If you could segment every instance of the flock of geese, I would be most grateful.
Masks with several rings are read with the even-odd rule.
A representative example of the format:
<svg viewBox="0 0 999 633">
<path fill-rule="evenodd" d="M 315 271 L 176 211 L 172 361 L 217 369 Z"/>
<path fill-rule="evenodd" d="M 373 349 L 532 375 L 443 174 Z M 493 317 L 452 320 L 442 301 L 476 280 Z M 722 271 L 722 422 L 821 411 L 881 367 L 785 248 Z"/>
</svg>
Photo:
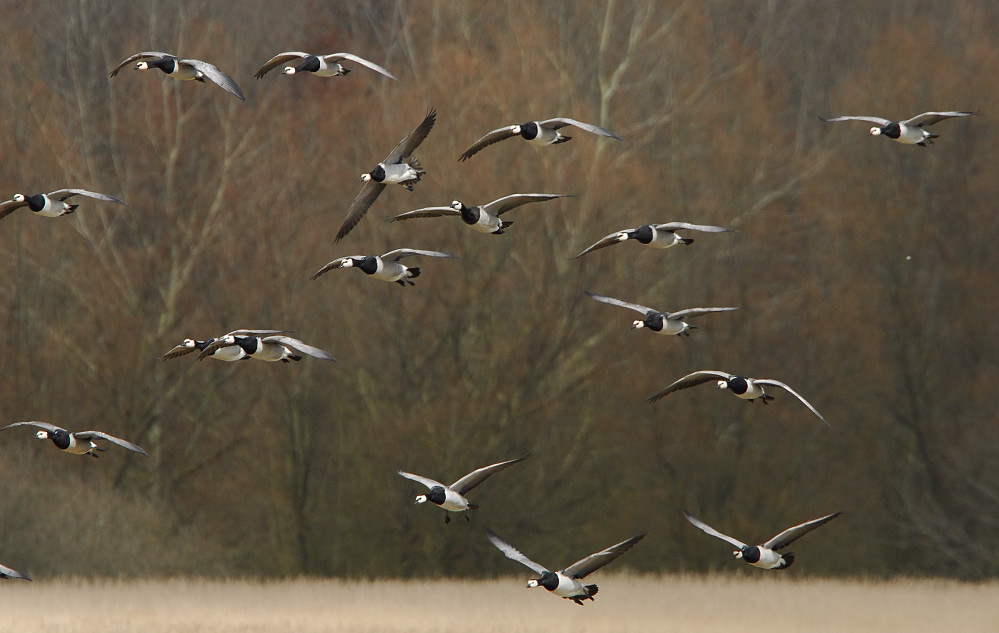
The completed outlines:
<svg viewBox="0 0 999 633">
<path fill-rule="evenodd" d="M 198 361 L 207 358 L 229 362 L 253 359 L 271 362 L 300 361 L 304 356 L 336 362 L 331 353 L 289 336 L 287 331 L 238 329 L 210 339 L 186 339 L 162 356 L 163 361 L 198 352 Z M 355 228 L 388 184 L 396 184 L 411 190 L 426 171 L 413 153 L 425 141 L 438 119 L 434 109 L 385 158 L 360 176 L 362 187 L 349 207 L 334 241 L 339 242 Z M 538 574 L 527 586 L 540 587 L 580 605 L 597 594 L 597 584 L 584 584 L 582 579 L 627 552 L 646 535 L 642 533 L 590 555 L 556 572 L 536 563 L 488 528 L 485 536 L 501 553 Z M 515 193 L 481 205 L 469 206 L 455 199 L 450 205 L 421 208 L 391 217 L 391 223 L 420 218 L 458 217 L 475 232 L 501 235 L 513 223 L 500 216 L 521 206 L 572 196 L 548 193 Z M 735 548 L 733 556 L 761 569 L 785 569 L 795 561 L 793 553 L 781 551 L 799 537 L 839 516 L 838 512 L 794 525 L 761 544 L 750 545 L 716 530 L 684 509 L 684 516 L 695 527 Z M 500 127 L 483 135 L 457 158 L 465 162 L 489 146 L 518 136 L 533 145 L 557 145 L 571 140 L 562 131 L 571 128 L 601 137 L 622 140 L 610 130 L 569 118 L 559 117 Z M 768 378 L 752 378 L 715 370 L 697 370 L 679 379 L 648 399 L 652 404 L 677 391 L 710 382 L 744 400 L 766 403 L 774 399 L 765 388 L 780 388 L 796 398 L 823 422 L 827 422 L 815 407 L 785 382 Z M 157 69 L 175 79 L 212 83 L 245 102 L 245 96 L 235 80 L 212 63 L 156 52 L 140 52 L 125 59 L 109 72 L 111 78 L 132 63 L 137 71 Z M 335 269 L 357 268 L 374 279 L 410 286 L 421 271 L 399 261 L 411 257 L 454 258 L 446 252 L 399 247 L 384 254 L 345 256 L 330 261 L 311 276 L 312 280 Z M 429 502 L 445 510 L 445 523 L 451 522 L 450 513 L 477 509 L 465 495 L 492 475 L 528 458 L 522 457 L 484 466 L 447 485 L 427 477 L 398 470 L 400 476 L 425 486 L 429 491 L 416 497 L 417 504 Z M 301 52 L 283 52 L 271 58 L 253 75 L 258 78 L 285 64 L 283 74 L 311 73 L 321 77 L 339 77 L 351 72 L 343 63 L 352 62 L 395 81 L 400 81 L 384 67 L 350 53 L 317 55 Z M 667 222 L 620 230 L 607 235 L 577 254 L 575 258 L 630 240 L 659 250 L 694 242 L 677 232 L 725 233 L 733 229 L 682 222 Z M 739 306 L 694 308 L 667 312 L 612 297 L 586 292 L 593 300 L 639 313 L 644 318 L 633 320 L 632 328 L 644 328 L 659 334 L 689 336 L 692 326 L 685 320 L 708 314 L 739 310 Z M 0 431 L 26 426 L 39 429 L 35 437 L 49 440 L 64 453 L 96 457 L 104 448 L 97 442 L 104 441 L 149 457 L 139 445 L 100 431 L 70 431 L 45 422 L 23 421 L 4 426 Z M 973 111 L 927 112 L 901 122 L 872 116 L 819 117 L 825 122 L 864 121 L 876 124 L 869 132 L 905 144 L 928 145 L 935 137 L 926 128 L 945 119 L 970 116 Z M 66 202 L 77 195 L 125 206 L 125 201 L 111 195 L 75 188 L 30 195 L 19 193 L 0 205 L 0 219 L 23 207 L 47 218 L 74 213 L 78 205 Z M 31 578 L 0 564 L 0 578 Z"/>
</svg>

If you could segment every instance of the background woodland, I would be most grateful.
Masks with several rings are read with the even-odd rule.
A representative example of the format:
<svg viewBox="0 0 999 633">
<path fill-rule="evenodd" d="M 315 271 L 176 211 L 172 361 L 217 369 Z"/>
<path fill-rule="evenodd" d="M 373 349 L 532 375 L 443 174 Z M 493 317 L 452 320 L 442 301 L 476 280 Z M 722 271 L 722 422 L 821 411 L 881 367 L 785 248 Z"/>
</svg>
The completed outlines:
<svg viewBox="0 0 999 633">
<path fill-rule="evenodd" d="M 105 2 L 0 2 L 4 18 L 0 102 L 0 198 L 73 186 L 120 196 L 128 208 L 84 199 L 76 215 L 52 220 L 18 210 L 0 223 L 0 421 L 42 420 L 76 430 L 99 429 L 144 445 L 152 459 L 113 449 L 97 460 L 59 455 L 21 428 L 0 435 L 0 561 L 33 575 L 438 577 L 524 572 L 493 549 L 481 532 L 488 525 L 538 561 L 562 565 L 643 530 L 650 536 L 618 565 L 644 571 L 757 572 L 731 562 L 727 547 L 686 524 L 681 507 L 743 540 L 765 539 L 789 525 L 842 509 L 844 516 L 797 544 L 799 575 L 936 575 L 978 579 L 999 574 L 999 432 L 994 391 L 999 378 L 997 164 L 999 5 L 993 2 L 500 2 Z M 339 363 L 163 362 L 158 357 L 185 338 L 206 338 L 239 328 L 282 328 L 338 357 Z M 331 242 L 366 172 L 416 125 L 435 106 L 439 123 L 417 153 L 428 173 L 413 193 L 390 187 L 341 244 Z M 386 224 L 391 215 L 456 199 L 478 205 L 514 192 L 568 193 L 577 197 L 517 209 L 505 236 L 481 236 L 451 218 Z M 650 405 L 645 398 L 698 368 L 786 380 L 825 414 L 828 428 L 785 392 L 764 409 L 701 386 Z M 395 474 L 398 468 L 451 482 L 475 467 L 528 454 L 532 456 L 471 493 L 482 509 L 445 527 L 441 510 L 412 504 L 418 487 Z M 481 135 L 498 126 L 563 115 L 612 129 L 623 142 L 583 134 L 553 149 L 508 140 L 459 165 L 456 156 Z M 399 246 L 448 251 L 461 260 L 425 260 L 414 288 L 377 282 L 353 270 L 308 277 L 333 257 L 386 252 Z M 241 83 L 245 104 L 216 88 L 125 69 L 112 80 L 106 74 L 121 59 L 149 49 L 213 62 Z M 864 123 L 823 124 L 818 115 L 863 114 L 904 119 L 927 110 L 976 110 L 979 116 L 939 123 L 937 144 L 924 149 L 869 137 Z M 675 220 L 734 227 L 737 234 L 692 234 L 694 245 L 660 252 L 625 243 L 572 261 L 570 257 L 612 230 Z M 354 53 L 389 68 L 400 84 L 358 66 L 339 79 L 252 75 L 271 55 L 288 50 Z M 629 330 L 634 314 L 595 302 L 584 289 L 667 310 L 714 305 L 745 305 L 739 312 L 701 317 L 689 339 Z"/>
</svg>

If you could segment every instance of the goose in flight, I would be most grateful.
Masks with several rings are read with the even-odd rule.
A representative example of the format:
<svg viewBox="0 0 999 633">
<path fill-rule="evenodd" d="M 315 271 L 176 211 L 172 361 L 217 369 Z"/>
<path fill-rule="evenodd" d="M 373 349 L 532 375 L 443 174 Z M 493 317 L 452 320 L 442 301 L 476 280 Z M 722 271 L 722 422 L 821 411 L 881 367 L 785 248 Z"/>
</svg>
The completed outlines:
<svg viewBox="0 0 999 633">
<path fill-rule="evenodd" d="M 737 307 L 690 308 L 671 313 L 658 311 L 642 305 L 629 303 L 621 300 L 584 291 L 589 296 L 597 301 L 633 310 L 645 315 L 645 319 L 633 321 L 632 328 L 646 328 L 656 333 L 666 335 L 680 335 L 689 336 L 689 330 L 697 327 L 688 324 L 682 319 L 694 317 L 709 313 L 731 311 L 741 309 Z"/>
<path fill-rule="evenodd" d="M 38 194 L 28 195 L 17 193 L 10 200 L 0 203 L 0 220 L 17 209 L 26 206 L 36 214 L 47 217 L 57 217 L 73 213 L 78 208 L 79 204 L 70 204 L 65 201 L 76 195 L 81 195 L 102 201 L 111 202 L 127 206 L 125 202 L 115 196 L 78 189 L 71 188 L 58 190 L 45 194 Z"/>
<path fill-rule="evenodd" d="M 612 233 L 602 238 L 578 254 L 573 258 L 578 258 L 590 252 L 633 239 L 641 244 L 659 249 L 666 249 L 676 245 L 690 245 L 695 239 L 680 236 L 675 232 L 680 229 L 712 233 L 733 232 L 735 229 L 708 225 L 701 225 L 684 222 L 672 222 L 668 223 L 642 225 L 633 229 L 626 229 Z"/>
<path fill-rule="evenodd" d="M 456 256 L 442 252 L 402 248 L 393 250 L 381 255 L 353 256 L 341 257 L 329 262 L 311 276 L 312 281 L 330 270 L 354 267 L 359 269 L 375 279 L 398 283 L 404 287 L 408 284 L 414 285 L 413 279 L 419 276 L 421 272 L 420 267 L 408 267 L 398 262 L 403 258 L 413 256 L 424 256 L 444 258 L 456 258 Z"/>
<path fill-rule="evenodd" d="M 109 72 L 109 77 L 115 77 L 121 68 L 136 61 L 135 70 L 143 70 L 158 69 L 173 78 L 186 81 L 193 80 L 204 83 L 206 78 L 242 101 L 246 101 L 243 93 L 236 81 L 213 64 L 195 59 L 182 59 L 168 53 L 150 51 L 137 53 L 125 59 Z"/>
<path fill-rule="evenodd" d="M 668 386 L 648 399 L 651 404 L 674 392 L 715 380 L 717 389 L 728 389 L 739 398 L 751 402 L 756 399 L 760 399 L 765 404 L 774 397 L 765 393 L 764 386 L 772 386 L 784 389 L 800 400 L 803 404 L 821 420 L 828 425 L 824 417 L 806 400 L 785 383 L 772 379 L 749 378 L 715 370 L 703 370 L 694 372 L 683 377 Z"/>
<path fill-rule="evenodd" d="M 239 337 L 252 336 L 260 336 L 276 334 L 287 334 L 289 331 L 269 330 L 235 330 L 224 335 L 205 340 L 186 339 L 160 357 L 164 361 L 183 356 L 198 351 L 203 351 L 209 346 L 227 336 Z M 249 358 L 237 344 L 233 346 L 225 346 L 216 348 L 210 357 L 217 360 L 230 362 Z"/>
<path fill-rule="evenodd" d="M 419 181 L 425 172 L 420 163 L 412 154 L 428 136 L 436 121 L 436 111 L 431 109 L 419 126 L 400 142 L 388 156 L 369 172 L 361 174 L 360 179 L 364 184 L 350 206 L 334 241 L 339 241 L 355 227 L 388 184 L 398 184 L 412 192 L 414 183 Z"/>
<path fill-rule="evenodd" d="M 46 422 L 32 421 L 15 422 L 4 427 L 0 431 L 22 426 L 30 426 L 42 429 L 36 433 L 36 437 L 41 440 L 50 439 L 56 447 L 66 453 L 80 455 L 88 454 L 95 458 L 99 457 L 97 452 L 107 450 L 97 444 L 96 440 L 104 440 L 149 457 L 148 453 L 142 448 L 135 444 L 99 431 L 91 431 L 71 432 Z"/>
<path fill-rule="evenodd" d="M 791 552 L 781 553 L 780 550 L 807 533 L 839 516 L 842 512 L 838 512 L 791 527 L 783 531 L 762 544 L 750 546 L 734 538 L 721 533 L 697 518 L 684 509 L 684 514 L 689 522 L 706 533 L 727 542 L 737 548 L 733 553 L 734 558 L 741 559 L 753 566 L 765 569 L 779 570 L 785 569 L 793 564 L 796 556 Z"/>
<path fill-rule="evenodd" d="M 335 358 L 327 351 L 314 347 L 294 338 L 282 335 L 272 335 L 268 336 L 227 334 L 217 339 L 202 350 L 198 357 L 199 361 L 216 354 L 221 350 L 237 346 L 245 357 L 270 362 L 283 362 L 300 361 L 305 356 L 336 362 Z"/>
<path fill-rule="evenodd" d="M 493 474 L 527 458 L 523 457 L 485 466 L 465 475 L 455 482 L 448 486 L 429 478 L 402 471 L 397 471 L 400 476 L 424 485 L 429 489 L 429 493 L 418 495 L 415 499 L 415 503 L 420 504 L 430 501 L 445 510 L 445 525 L 451 521 L 450 512 L 461 512 L 471 509 L 478 509 L 478 505 L 470 503 L 464 495 Z M 464 516 L 469 520 L 468 514 Z"/>
<path fill-rule="evenodd" d="M 580 122 L 570 118 L 557 117 L 541 121 L 531 121 L 520 124 L 505 126 L 491 131 L 478 140 L 460 155 L 458 162 L 467 160 L 486 147 L 495 143 L 518 136 L 535 145 L 552 145 L 564 143 L 573 137 L 563 135 L 559 130 L 568 126 L 597 135 L 622 140 L 621 138 L 609 130 L 588 123 Z"/>
<path fill-rule="evenodd" d="M 582 606 L 584 600 L 592 600 L 598 589 L 596 584 L 585 585 L 581 579 L 616 559 L 631 548 L 644 537 L 645 533 L 640 534 L 584 558 L 559 572 L 553 572 L 528 558 L 518 550 L 490 530 L 486 529 L 487 537 L 505 556 L 522 564 L 538 574 L 540 578 L 529 580 L 527 588 L 543 587 L 556 595 Z"/>
<path fill-rule="evenodd" d="M 286 66 L 282 72 L 287 75 L 291 75 L 306 72 L 322 77 L 336 77 L 348 74 L 351 70 L 341 64 L 341 61 L 351 61 L 359 64 L 398 82 L 399 80 L 386 69 L 372 62 L 350 53 L 335 53 L 324 55 L 318 55 L 302 52 L 283 52 L 271 58 L 255 73 L 254 77 L 261 78 L 271 70 L 282 64 L 294 61 L 301 61 L 297 66 Z"/>
<path fill-rule="evenodd" d="M 493 234 L 501 234 L 514 222 L 501 220 L 499 216 L 506 212 L 523 205 L 536 202 L 540 202 L 563 197 L 572 197 L 565 194 L 518 193 L 509 195 L 482 205 L 469 207 L 460 201 L 454 200 L 449 207 L 427 207 L 404 213 L 390 218 L 389 222 L 394 222 L 416 218 L 451 216 L 457 216 L 472 229 L 479 232 Z"/>
<path fill-rule="evenodd" d="M 912 144 L 919 145 L 924 147 L 932 143 L 932 139 L 936 138 L 940 135 L 932 134 L 924 128 L 949 118 L 972 116 L 976 112 L 962 111 L 947 111 L 945 112 L 926 112 L 904 121 L 896 121 L 874 116 L 843 116 L 828 118 L 819 116 L 819 119 L 825 122 L 834 122 L 858 120 L 877 124 L 869 129 L 869 134 L 875 136 L 881 135 L 903 144 Z"/>
</svg>

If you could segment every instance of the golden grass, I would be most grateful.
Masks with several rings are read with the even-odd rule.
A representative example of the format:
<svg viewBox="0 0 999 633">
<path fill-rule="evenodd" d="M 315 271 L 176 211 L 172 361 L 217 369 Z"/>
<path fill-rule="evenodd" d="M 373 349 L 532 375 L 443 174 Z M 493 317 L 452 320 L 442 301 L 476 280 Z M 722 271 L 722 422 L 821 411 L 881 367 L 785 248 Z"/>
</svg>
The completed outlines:
<svg viewBox="0 0 999 633">
<path fill-rule="evenodd" d="M 4 582 L 0 587 L 0 630 L 39 633 L 159 633 L 337 632 L 488 633 L 537 633 L 710 632 L 757 631 L 769 633 L 899 631 L 909 633 L 999 631 L 999 583 L 971 584 L 934 580 L 862 581 L 798 580 L 774 575 L 691 577 L 684 576 L 644 577 L 608 573 L 594 578 L 601 588 L 595 602 L 579 607 L 539 589 L 524 589 L 525 576 L 492 581 L 380 581 L 367 583 L 309 580 L 265 582 L 179 580 L 103 582 L 67 581 Z"/>
</svg>

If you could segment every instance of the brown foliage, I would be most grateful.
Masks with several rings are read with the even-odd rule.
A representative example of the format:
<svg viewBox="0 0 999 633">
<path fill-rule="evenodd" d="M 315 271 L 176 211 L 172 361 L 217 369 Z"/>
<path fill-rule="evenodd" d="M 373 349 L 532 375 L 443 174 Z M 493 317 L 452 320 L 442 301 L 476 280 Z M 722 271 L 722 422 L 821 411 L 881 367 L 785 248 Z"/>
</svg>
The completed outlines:
<svg viewBox="0 0 999 633">
<path fill-rule="evenodd" d="M 0 178 L 5 194 L 81 187 L 121 196 L 127 209 L 85 200 L 76 216 L 51 220 L 20 211 L 0 222 L 2 420 L 42 419 L 74 428 L 101 428 L 144 445 L 153 459 L 110 453 L 96 463 L 70 459 L 12 433 L 0 438 L 10 492 L 0 528 L 4 550 L 28 550 L 41 572 L 395 575 L 456 575 L 506 570 L 479 532 L 486 523 L 556 560 L 638 529 L 655 534 L 627 564 L 647 570 L 718 567 L 716 554 L 682 521 L 681 506 L 724 520 L 734 533 L 767 537 L 772 527 L 839 509 L 848 513 L 835 529 L 809 541 L 809 570 L 820 573 L 995 575 L 996 436 L 991 388 L 996 376 L 994 199 L 990 114 L 940 123 L 934 148 L 907 147 L 868 137 L 862 124 L 821 124 L 816 115 L 867 114 L 900 118 L 935 109 L 988 109 L 999 57 L 990 29 L 999 16 L 987 3 L 946 10 L 912 1 L 846 11 L 839 2 L 770 7 L 731 3 L 603 3 L 589 8 L 523 0 L 485 8 L 471 3 L 307 3 L 287 12 L 263 2 L 241 2 L 240 21 L 219 1 L 147 7 L 87 3 L 5 8 L 4 90 L 0 95 Z M 157 360 L 178 341 L 251 327 L 283 328 L 339 357 L 340 364 Z M 432 106 L 440 122 L 417 154 L 429 172 L 413 193 L 391 186 L 341 245 L 331 242 L 364 172 L 383 158 Z M 39 531 L 58 543 L 73 543 L 94 517 L 50 509 L 97 480 L 85 507 L 107 502 L 115 546 L 127 551 L 184 541 L 184 561 L 58 559 L 28 545 Z M 705 367 L 786 380 L 823 411 L 833 428 L 824 428 L 785 393 L 765 409 L 698 387 L 649 406 L 645 398 L 683 374 Z M 444 529 L 440 511 L 411 505 L 414 486 L 394 474 L 397 468 L 453 479 L 485 463 L 527 454 L 532 458 L 474 490 L 478 514 Z M 510 212 L 515 224 L 504 236 L 483 236 L 448 218 L 385 224 L 390 215 L 457 199 L 477 205 L 517 191 L 576 195 Z M 623 142 L 577 133 L 567 145 L 540 149 L 512 139 L 456 164 L 462 149 L 496 126 L 565 115 L 611 128 Z M 373 282 L 357 271 L 335 271 L 313 282 L 307 276 L 335 256 L 379 253 L 400 247 L 444 250 L 462 259 L 424 261 L 415 288 Z M 107 69 L 138 50 L 164 50 L 213 62 L 241 82 L 245 105 L 217 88 L 128 70 L 108 80 Z M 628 331 L 629 318 L 584 296 L 583 289 L 670 310 L 701 305 L 744 305 L 741 312 L 703 317 L 690 339 Z M 342 79 L 250 74 L 281 50 L 349 51 L 386 66 L 403 81 L 394 83 L 358 66 Z M 626 243 L 569 261 L 580 249 L 616 229 L 673 220 L 732 226 L 736 234 L 697 235 L 694 246 L 659 252 Z M 46 504 L 31 495 L 41 481 L 53 490 Z M 52 29 L 29 28 L 38 9 Z"/>
</svg>

